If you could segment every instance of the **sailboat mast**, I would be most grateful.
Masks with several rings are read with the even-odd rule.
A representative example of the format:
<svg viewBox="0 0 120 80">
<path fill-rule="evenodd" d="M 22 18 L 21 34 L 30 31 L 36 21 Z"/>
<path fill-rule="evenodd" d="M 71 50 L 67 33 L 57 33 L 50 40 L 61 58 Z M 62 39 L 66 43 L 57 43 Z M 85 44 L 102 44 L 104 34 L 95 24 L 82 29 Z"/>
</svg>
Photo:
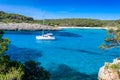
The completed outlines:
<svg viewBox="0 0 120 80">
<path fill-rule="evenodd" d="M 44 35 L 44 17 L 43 20 L 43 24 L 42 35 Z"/>
</svg>

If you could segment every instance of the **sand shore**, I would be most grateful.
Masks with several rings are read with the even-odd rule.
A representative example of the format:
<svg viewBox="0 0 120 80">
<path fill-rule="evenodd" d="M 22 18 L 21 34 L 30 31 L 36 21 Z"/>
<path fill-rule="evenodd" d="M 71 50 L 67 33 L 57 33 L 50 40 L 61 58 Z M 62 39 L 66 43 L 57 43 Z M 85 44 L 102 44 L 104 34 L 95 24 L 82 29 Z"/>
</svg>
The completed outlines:
<svg viewBox="0 0 120 80">
<path fill-rule="evenodd" d="M 58 27 L 61 29 L 69 28 L 73 28 L 84 29 L 106 29 L 104 30 L 108 29 L 107 30 L 110 28 L 106 27 Z"/>
</svg>

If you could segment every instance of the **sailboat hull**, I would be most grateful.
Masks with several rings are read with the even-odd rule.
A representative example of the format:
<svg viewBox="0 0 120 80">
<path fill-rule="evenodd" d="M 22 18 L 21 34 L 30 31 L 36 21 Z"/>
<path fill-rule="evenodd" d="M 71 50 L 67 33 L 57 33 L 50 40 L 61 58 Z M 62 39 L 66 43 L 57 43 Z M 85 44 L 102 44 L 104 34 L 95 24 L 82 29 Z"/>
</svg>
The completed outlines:
<svg viewBox="0 0 120 80">
<path fill-rule="evenodd" d="M 53 36 L 46 35 L 48 36 L 44 35 L 41 35 L 43 36 L 36 36 L 36 39 L 39 40 L 55 40 L 55 37 Z"/>
</svg>

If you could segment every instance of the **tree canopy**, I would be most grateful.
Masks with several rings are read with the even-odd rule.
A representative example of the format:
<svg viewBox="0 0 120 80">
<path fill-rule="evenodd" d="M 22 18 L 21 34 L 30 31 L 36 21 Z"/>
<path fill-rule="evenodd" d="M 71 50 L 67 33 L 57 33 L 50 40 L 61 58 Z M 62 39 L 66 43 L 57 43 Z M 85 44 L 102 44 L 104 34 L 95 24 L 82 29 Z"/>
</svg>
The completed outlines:
<svg viewBox="0 0 120 80">
<path fill-rule="evenodd" d="M 5 56 L 5 51 L 7 50 L 10 43 L 9 39 L 5 38 L 2 38 L 2 37 L 4 33 L 3 31 L 0 31 L 0 80 L 49 80 L 50 76 L 50 73 L 47 71 L 41 66 L 40 67 L 40 63 L 33 61 L 29 61 L 24 63 L 24 64 L 20 62 L 14 61 L 10 59 L 10 56 L 6 55 Z"/>
<path fill-rule="evenodd" d="M 100 47 L 100 48 L 107 49 L 118 47 L 120 47 L 120 28 L 119 24 L 116 28 L 115 30 L 115 28 L 108 30 L 108 31 L 107 35 L 105 39 L 105 43 L 103 43 Z"/>
<path fill-rule="evenodd" d="M 23 22 L 33 22 L 35 20 L 33 18 L 24 16 L 23 15 L 15 14 L 6 13 L 2 11 L 0 11 L 0 22 L 7 22 L 5 23 L 12 22 L 20 23 Z"/>
</svg>

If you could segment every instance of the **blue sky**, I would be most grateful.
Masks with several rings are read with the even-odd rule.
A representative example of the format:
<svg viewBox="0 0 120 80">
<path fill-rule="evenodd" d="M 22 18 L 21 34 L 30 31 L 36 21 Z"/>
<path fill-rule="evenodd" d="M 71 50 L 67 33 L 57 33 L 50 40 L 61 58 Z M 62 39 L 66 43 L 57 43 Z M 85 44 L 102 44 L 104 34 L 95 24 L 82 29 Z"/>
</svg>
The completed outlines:
<svg viewBox="0 0 120 80">
<path fill-rule="evenodd" d="M 21 14 L 32 17 L 36 19 L 42 19 L 42 17 L 44 14 L 45 18 L 50 18 L 54 19 L 59 18 L 86 18 L 103 19 L 120 19 L 120 0 L 0 0 L 0 9 L 1 11 L 5 11 L 11 13 L 16 13 Z"/>
</svg>

